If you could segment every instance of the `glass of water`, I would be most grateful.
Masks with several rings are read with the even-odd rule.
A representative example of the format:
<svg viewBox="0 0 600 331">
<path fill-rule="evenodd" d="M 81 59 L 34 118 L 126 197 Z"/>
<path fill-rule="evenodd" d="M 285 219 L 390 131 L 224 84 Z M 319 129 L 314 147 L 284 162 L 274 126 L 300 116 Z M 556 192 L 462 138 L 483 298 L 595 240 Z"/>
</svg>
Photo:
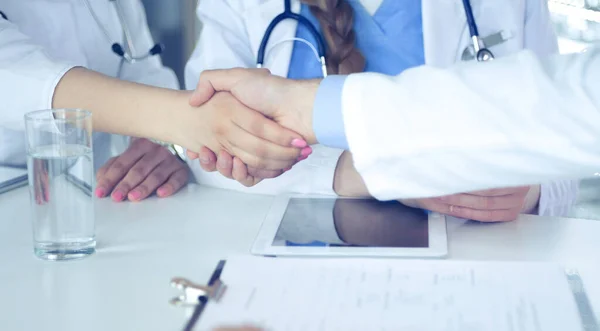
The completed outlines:
<svg viewBox="0 0 600 331">
<path fill-rule="evenodd" d="M 35 255 L 45 260 L 66 260 L 82 258 L 94 254 L 96 245 L 95 236 L 93 187 L 94 181 L 92 138 L 92 116 L 90 112 L 74 109 L 32 111 L 25 116 L 29 182 Z"/>
</svg>

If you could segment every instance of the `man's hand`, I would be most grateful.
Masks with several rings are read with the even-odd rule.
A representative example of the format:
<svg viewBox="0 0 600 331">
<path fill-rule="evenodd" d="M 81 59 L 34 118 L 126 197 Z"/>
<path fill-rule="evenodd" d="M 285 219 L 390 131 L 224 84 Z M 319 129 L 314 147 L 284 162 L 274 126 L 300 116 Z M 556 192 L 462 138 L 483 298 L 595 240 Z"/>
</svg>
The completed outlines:
<svg viewBox="0 0 600 331">
<path fill-rule="evenodd" d="M 154 192 L 160 197 L 166 197 L 172 195 L 188 183 L 189 171 L 187 166 L 165 148 L 146 139 L 136 139 L 124 153 L 111 159 L 97 171 L 97 187 L 94 195 L 100 198 L 110 195 L 114 201 L 119 202 L 127 198 L 131 201 L 139 201 L 144 199 Z"/>
<path fill-rule="evenodd" d="M 404 204 L 413 207 L 421 208 L 440 213 L 456 217 L 484 222 L 514 221 L 521 213 L 528 213 L 535 209 L 539 198 L 540 190 L 539 186 L 513 188 L 496 189 L 467 193 L 458 194 L 437 198 L 430 198 L 410 200 L 400 200 Z"/>
</svg>

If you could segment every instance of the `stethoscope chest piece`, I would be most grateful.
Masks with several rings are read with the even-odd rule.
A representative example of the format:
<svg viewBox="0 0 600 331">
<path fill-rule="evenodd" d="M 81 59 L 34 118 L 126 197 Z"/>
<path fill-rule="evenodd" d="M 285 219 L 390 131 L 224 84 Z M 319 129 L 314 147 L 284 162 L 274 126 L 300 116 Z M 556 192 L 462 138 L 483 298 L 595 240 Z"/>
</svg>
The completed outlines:
<svg viewBox="0 0 600 331">
<path fill-rule="evenodd" d="M 485 62 L 494 60 L 494 56 L 492 52 L 486 48 L 485 48 L 478 50 L 476 58 L 478 62 Z"/>
</svg>

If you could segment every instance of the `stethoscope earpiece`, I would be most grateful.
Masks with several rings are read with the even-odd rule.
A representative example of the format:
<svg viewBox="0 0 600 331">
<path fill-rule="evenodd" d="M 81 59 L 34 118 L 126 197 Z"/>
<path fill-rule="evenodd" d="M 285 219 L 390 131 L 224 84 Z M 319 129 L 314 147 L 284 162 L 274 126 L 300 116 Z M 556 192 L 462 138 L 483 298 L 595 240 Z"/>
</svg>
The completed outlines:
<svg viewBox="0 0 600 331">
<path fill-rule="evenodd" d="M 118 17 L 123 33 L 124 42 L 127 46 L 127 51 L 121 43 L 111 41 L 111 37 L 108 31 L 94 11 L 90 3 L 90 0 L 83 0 L 84 3 L 92 17 L 105 36 L 108 41 L 112 43 L 111 48 L 112 52 L 121 58 L 121 65 L 116 76 L 120 78 L 123 62 L 133 63 L 144 60 L 152 56 L 158 55 L 163 52 L 164 48 L 161 44 L 156 44 L 145 54 L 141 56 L 134 56 L 136 53 L 134 49 L 134 44 L 124 15 L 119 5 L 116 0 L 108 0 L 114 7 Z"/>
<path fill-rule="evenodd" d="M 163 45 L 159 44 L 155 44 L 150 50 L 149 53 L 151 56 L 158 55 L 162 53 L 164 49 Z"/>
<path fill-rule="evenodd" d="M 111 47 L 112 51 L 117 55 L 121 57 L 124 57 L 125 55 L 125 53 L 122 46 L 118 43 L 113 43 Z"/>
</svg>

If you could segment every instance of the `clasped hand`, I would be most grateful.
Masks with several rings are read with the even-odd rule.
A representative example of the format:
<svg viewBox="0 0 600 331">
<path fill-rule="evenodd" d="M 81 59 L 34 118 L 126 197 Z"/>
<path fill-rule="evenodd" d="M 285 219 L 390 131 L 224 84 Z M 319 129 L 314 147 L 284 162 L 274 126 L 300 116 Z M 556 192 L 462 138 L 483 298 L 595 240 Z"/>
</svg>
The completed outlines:
<svg viewBox="0 0 600 331">
<path fill-rule="evenodd" d="M 224 148 L 216 150 L 204 145 L 196 153 L 188 151 L 188 159 L 199 159 L 201 167 L 208 172 L 218 171 L 224 176 L 237 181 L 246 186 L 254 186 L 263 179 L 276 177 L 289 170 L 295 163 L 306 159 L 313 152 L 309 145 L 316 143 L 312 129 L 312 100 L 295 100 L 290 90 L 289 81 L 273 76 L 265 69 L 233 69 L 229 70 L 216 70 L 204 72 L 200 78 L 197 88 L 190 100 L 190 106 L 199 107 L 209 102 L 223 92 L 239 101 L 242 107 L 259 110 L 262 114 L 255 113 L 254 118 L 245 121 L 237 120 L 236 125 L 243 130 L 256 134 L 262 134 L 262 145 L 251 146 L 245 151 Z M 303 88 L 316 89 L 319 84 L 314 82 L 295 84 L 292 89 Z M 252 162 L 255 155 L 266 158 L 261 162 Z M 294 153 L 282 153 L 284 148 L 294 147 Z"/>
</svg>

